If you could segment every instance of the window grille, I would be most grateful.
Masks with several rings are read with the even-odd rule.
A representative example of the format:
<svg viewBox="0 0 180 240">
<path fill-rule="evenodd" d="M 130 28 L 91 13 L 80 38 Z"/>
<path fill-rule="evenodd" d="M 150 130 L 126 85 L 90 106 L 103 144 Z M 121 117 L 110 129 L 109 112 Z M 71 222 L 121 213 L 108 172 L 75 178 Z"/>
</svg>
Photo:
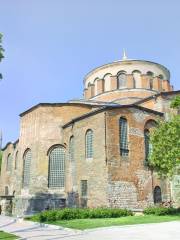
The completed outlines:
<svg viewBox="0 0 180 240">
<path fill-rule="evenodd" d="M 126 74 L 124 73 L 120 73 L 118 76 L 118 88 L 121 88 L 126 87 Z"/>
<path fill-rule="evenodd" d="M 65 183 L 65 152 L 64 148 L 60 146 L 55 148 L 50 152 L 49 159 L 49 184 L 48 184 L 50 188 L 63 188 Z"/>
<path fill-rule="evenodd" d="M 120 129 L 120 155 L 123 156 L 128 156 L 129 151 L 128 148 L 128 143 L 127 128 L 127 120 L 124 118 L 120 118 L 120 123 L 119 121 Z"/>
<path fill-rule="evenodd" d="M 74 138 L 72 135 L 69 141 L 69 159 L 72 163 L 74 160 Z"/>
<path fill-rule="evenodd" d="M 10 153 L 7 158 L 6 169 L 7 171 L 11 171 L 12 163 L 12 157 Z"/>
<path fill-rule="evenodd" d="M 86 133 L 86 158 L 93 158 L 93 131 L 92 130 L 88 130 Z"/>
<path fill-rule="evenodd" d="M 151 148 L 149 140 L 149 130 L 146 129 L 144 132 L 144 136 L 145 150 L 145 160 L 148 161 L 148 159 Z"/>
<path fill-rule="evenodd" d="M 32 154 L 30 149 L 26 151 L 24 156 L 24 160 L 23 173 L 23 186 L 24 188 L 27 187 L 25 188 L 29 187 L 30 181 L 30 170 L 31 166 Z"/>
<path fill-rule="evenodd" d="M 81 197 L 87 197 L 87 180 L 81 180 Z"/>
</svg>

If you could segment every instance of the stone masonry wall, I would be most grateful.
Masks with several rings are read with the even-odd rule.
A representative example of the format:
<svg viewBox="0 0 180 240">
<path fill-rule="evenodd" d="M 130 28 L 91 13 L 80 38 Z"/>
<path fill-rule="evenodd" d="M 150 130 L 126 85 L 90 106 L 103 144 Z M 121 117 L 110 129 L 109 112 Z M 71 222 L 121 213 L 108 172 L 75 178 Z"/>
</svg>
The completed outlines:
<svg viewBox="0 0 180 240">
<path fill-rule="evenodd" d="M 153 205 L 153 191 L 155 186 L 161 186 L 163 200 L 170 200 L 170 190 L 167 181 L 162 182 L 162 180 L 158 179 L 157 175 L 151 172 L 149 168 L 145 165 L 144 136 L 144 126 L 148 120 L 154 120 L 158 117 L 151 113 L 146 112 L 133 108 L 127 109 L 118 109 L 107 112 L 107 142 L 108 156 L 107 160 L 108 164 L 108 185 L 109 203 L 111 207 L 143 208 L 149 205 Z M 119 121 L 120 117 L 125 117 L 128 122 L 128 141 L 129 155 L 125 157 L 120 156 L 119 140 Z"/>
<path fill-rule="evenodd" d="M 107 196 L 107 170 L 105 152 L 105 130 L 104 113 L 98 113 L 98 114 L 74 123 L 74 124 L 64 129 L 64 140 L 66 144 L 68 150 L 68 143 L 71 136 L 74 136 L 74 142 L 76 169 L 76 179 L 77 187 L 78 188 L 74 189 L 79 197 L 79 206 L 81 206 L 81 180 L 87 180 L 88 184 L 88 188 L 87 205 L 89 207 L 99 207 L 108 205 Z M 85 134 L 88 129 L 93 129 L 93 159 L 86 159 L 85 154 Z M 67 159 L 67 168 L 66 189 L 69 194 L 73 188 L 72 183 L 71 177 L 70 163 Z"/>
</svg>

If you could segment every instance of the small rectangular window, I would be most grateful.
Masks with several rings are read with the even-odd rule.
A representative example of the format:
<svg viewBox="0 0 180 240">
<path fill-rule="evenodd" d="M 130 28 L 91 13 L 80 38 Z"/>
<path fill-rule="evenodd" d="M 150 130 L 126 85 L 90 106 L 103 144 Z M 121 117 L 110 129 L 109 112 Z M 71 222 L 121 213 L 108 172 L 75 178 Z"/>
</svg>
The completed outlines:
<svg viewBox="0 0 180 240">
<path fill-rule="evenodd" d="M 86 198 L 87 196 L 87 180 L 81 180 L 81 197 L 82 197 Z"/>
</svg>

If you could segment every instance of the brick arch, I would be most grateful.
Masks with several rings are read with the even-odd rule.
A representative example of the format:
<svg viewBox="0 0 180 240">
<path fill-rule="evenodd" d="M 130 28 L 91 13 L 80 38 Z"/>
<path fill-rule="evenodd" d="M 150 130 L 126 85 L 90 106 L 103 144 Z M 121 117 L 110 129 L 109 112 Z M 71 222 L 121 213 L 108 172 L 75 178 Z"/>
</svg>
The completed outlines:
<svg viewBox="0 0 180 240">
<path fill-rule="evenodd" d="M 152 128 L 157 127 L 157 123 L 156 120 L 152 119 L 148 119 L 145 123 L 144 126 L 144 130 L 150 130 Z"/>
<path fill-rule="evenodd" d="M 49 155 L 53 149 L 59 147 L 64 147 L 62 148 L 66 149 L 66 146 L 62 144 L 55 144 L 53 145 L 49 148 L 47 152 L 47 156 L 49 156 Z"/>
</svg>

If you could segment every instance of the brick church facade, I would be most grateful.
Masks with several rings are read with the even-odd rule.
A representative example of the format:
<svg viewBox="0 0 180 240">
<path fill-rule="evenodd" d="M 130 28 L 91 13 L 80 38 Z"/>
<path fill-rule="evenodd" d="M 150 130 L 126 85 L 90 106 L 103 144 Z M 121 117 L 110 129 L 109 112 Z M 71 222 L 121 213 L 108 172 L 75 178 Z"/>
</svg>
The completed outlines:
<svg viewBox="0 0 180 240">
<path fill-rule="evenodd" d="M 176 206 L 180 206 L 180 195 L 177 184 L 173 184 L 167 180 L 159 178 L 148 166 L 148 155 L 150 150 L 149 133 L 156 125 L 157 118 L 167 119 L 172 110 L 170 108 L 170 102 L 180 91 L 174 91 L 170 83 L 170 74 L 167 68 L 154 62 L 139 60 L 129 60 L 124 56 L 123 60 L 118 61 L 98 67 L 86 75 L 84 81 L 84 98 L 63 103 L 41 103 L 20 114 L 20 130 L 19 139 L 14 143 L 8 143 L 3 150 L 3 157 L 0 180 L 0 203 L 3 215 L 10 212 L 15 215 L 23 215 L 32 214 L 47 209 L 57 208 L 66 206 L 71 207 L 113 207 L 135 209 L 142 209 L 155 203 L 173 201 Z"/>
</svg>

